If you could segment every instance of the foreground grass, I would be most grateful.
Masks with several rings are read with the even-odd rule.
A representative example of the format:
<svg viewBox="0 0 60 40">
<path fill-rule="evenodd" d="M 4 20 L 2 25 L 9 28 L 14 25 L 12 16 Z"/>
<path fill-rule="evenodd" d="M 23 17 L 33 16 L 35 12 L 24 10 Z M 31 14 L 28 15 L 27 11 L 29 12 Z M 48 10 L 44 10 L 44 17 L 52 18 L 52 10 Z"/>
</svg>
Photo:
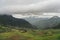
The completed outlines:
<svg viewBox="0 0 60 40">
<path fill-rule="evenodd" d="M 53 30 L 55 29 L 43 30 L 34 30 L 36 31 L 28 30 L 27 32 L 23 33 L 19 30 L 15 30 L 15 29 L 12 31 L 8 32 L 0 33 L 0 40 L 60 40 L 60 30 L 57 29 Z"/>
</svg>

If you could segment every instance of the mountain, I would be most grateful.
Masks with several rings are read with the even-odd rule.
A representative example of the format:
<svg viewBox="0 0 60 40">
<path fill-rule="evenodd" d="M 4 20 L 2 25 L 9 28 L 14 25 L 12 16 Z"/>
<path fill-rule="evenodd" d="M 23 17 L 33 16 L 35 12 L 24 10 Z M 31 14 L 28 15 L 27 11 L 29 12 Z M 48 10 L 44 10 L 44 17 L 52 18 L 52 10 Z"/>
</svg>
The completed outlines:
<svg viewBox="0 0 60 40">
<path fill-rule="evenodd" d="M 60 23 L 60 17 L 56 16 L 53 17 L 48 20 L 47 21 L 47 26 L 50 28 L 55 28 L 53 27 L 59 28 L 57 27 Z"/>
<path fill-rule="evenodd" d="M 49 19 L 36 22 L 35 26 L 36 25 L 40 27 L 39 28 L 45 29 L 46 28 L 52 28 L 56 26 L 60 23 L 60 17 L 56 16 L 53 17 Z"/>
<path fill-rule="evenodd" d="M 60 17 L 57 16 L 55 16 L 51 18 L 30 18 L 30 20 L 29 19 L 27 19 L 33 25 L 39 28 L 39 29 L 47 29 L 47 28 L 53 28 L 59 25 L 58 24 L 60 24 Z M 31 22 L 30 21 L 31 21 Z"/>
<path fill-rule="evenodd" d="M 39 18 L 34 16 L 32 17 L 23 18 L 33 25 L 35 25 L 36 22 L 44 20 L 47 20 L 49 18 Z"/>
<path fill-rule="evenodd" d="M 32 16 L 34 17 L 29 17 L 24 19 L 26 20 L 32 24 L 33 25 L 40 29 L 44 28 L 46 23 L 46 20 L 48 20 L 48 18 L 40 18 L 36 17 Z"/>
<path fill-rule="evenodd" d="M 47 22 L 48 18 L 40 18 L 40 20 L 35 22 L 34 25 L 38 27 L 39 29 L 43 29 L 47 27 Z"/>
<path fill-rule="evenodd" d="M 23 19 L 19 19 L 15 18 L 10 15 L 0 15 L 0 25 L 7 26 L 9 26 L 13 28 L 15 27 L 28 28 L 33 28 L 31 24 L 25 20 Z"/>
</svg>

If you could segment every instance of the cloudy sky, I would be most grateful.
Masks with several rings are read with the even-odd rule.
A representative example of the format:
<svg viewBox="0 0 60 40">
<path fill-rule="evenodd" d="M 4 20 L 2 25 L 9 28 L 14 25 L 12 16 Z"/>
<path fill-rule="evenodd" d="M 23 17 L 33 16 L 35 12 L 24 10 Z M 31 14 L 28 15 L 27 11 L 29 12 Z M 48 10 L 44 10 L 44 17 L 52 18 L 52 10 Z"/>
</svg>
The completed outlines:
<svg viewBox="0 0 60 40">
<path fill-rule="evenodd" d="M 33 15 L 34 16 L 38 16 L 36 15 L 40 16 L 44 16 L 44 18 L 46 14 L 47 17 L 50 16 L 48 17 L 53 16 L 60 16 L 60 0 L 0 0 L 0 14 L 10 14 L 11 16 L 11 14 L 16 17 L 24 17 Z"/>
</svg>

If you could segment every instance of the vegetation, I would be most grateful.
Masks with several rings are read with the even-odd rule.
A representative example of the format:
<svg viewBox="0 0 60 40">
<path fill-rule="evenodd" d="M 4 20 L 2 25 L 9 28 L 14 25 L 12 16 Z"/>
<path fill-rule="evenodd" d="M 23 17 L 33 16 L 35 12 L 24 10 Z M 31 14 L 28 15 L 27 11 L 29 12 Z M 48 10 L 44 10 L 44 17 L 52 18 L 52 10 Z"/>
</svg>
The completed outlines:
<svg viewBox="0 0 60 40">
<path fill-rule="evenodd" d="M 60 40 L 60 29 L 54 29 L 42 30 L 34 30 L 30 29 L 24 30 L 26 29 L 19 29 L 21 30 L 17 29 L 12 29 L 7 27 L 1 26 L 0 27 L 0 40 Z"/>
</svg>

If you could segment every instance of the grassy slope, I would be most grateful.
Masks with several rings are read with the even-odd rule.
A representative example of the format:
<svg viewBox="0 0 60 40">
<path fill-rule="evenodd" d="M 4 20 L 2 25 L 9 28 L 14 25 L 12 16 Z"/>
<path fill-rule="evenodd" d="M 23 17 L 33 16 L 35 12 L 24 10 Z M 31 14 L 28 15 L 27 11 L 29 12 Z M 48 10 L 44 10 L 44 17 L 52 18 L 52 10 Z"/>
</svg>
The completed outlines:
<svg viewBox="0 0 60 40">
<path fill-rule="evenodd" d="M 12 31 L 8 32 L 0 33 L 0 40 L 60 40 L 60 30 L 56 29 L 56 30 L 51 29 L 47 30 L 39 30 L 31 31 L 33 30 L 28 30 L 28 32 L 23 33 L 19 30 L 17 30 L 13 29 Z"/>
</svg>

